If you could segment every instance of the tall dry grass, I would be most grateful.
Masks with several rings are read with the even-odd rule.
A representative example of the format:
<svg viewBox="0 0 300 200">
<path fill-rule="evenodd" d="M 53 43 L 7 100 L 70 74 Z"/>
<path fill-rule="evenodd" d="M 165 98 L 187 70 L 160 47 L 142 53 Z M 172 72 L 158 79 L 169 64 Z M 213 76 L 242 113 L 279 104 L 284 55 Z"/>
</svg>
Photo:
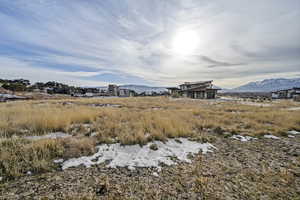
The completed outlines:
<svg viewBox="0 0 300 200">
<path fill-rule="evenodd" d="M 279 134 L 285 132 L 290 129 L 300 129 L 300 111 L 290 111 L 286 110 L 286 106 L 295 106 L 293 102 L 287 101 L 288 102 L 275 103 L 268 107 L 262 107 L 245 105 L 229 102 L 205 101 L 182 99 L 175 100 L 163 97 L 155 98 L 119 98 L 87 99 L 69 100 L 72 104 L 64 105 L 65 100 L 34 102 L 23 102 L 0 104 L 0 135 L 10 136 L 14 134 L 41 134 L 51 131 L 66 131 L 70 130 L 70 125 L 78 123 L 93 123 L 93 128 L 98 134 L 98 140 L 107 142 L 116 140 L 125 143 L 143 143 L 153 139 L 159 139 L 163 140 L 169 137 L 190 136 L 198 133 L 207 128 L 213 129 L 218 127 L 230 132 L 253 135 L 258 135 L 266 133 Z M 90 105 L 95 103 L 103 103 L 118 104 L 124 106 L 120 108 L 104 107 L 94 107 Z"/>
<path fill-rule="evenodd" d="M 64 150 L 62 145 L 58 142 L 54 140 L 42 140 L 34 142 L 18 139 L 8 139 L 6 140 L 0 141 L 1 148 L 0 149 L 0 174 L 7 179 L 17 177 L 25 174 L 29 172 L 29 171 L 34 173 L 38 172 L 49 171 L 54 165 L 51 159 L 62 156 Z"/>
<path fill-rule="evenodd" d="M 124 144 L 131 144 L 138 143 L 143 144 L 151 140 L 166 140 L 167 138 L 182 137 L 192 136 L 195 132 L 194 125 L 191 118 L 189 118 L 189 112 L 177 110 L 145 110 L 147 111 L 139 110 L 133 110 L 126 108 L 121 110 L 113 109 L 108 108 L 101 111 L 101 116 L 94 123 L 96 129 L 98 141 L 107 142 L 112 139 L 116 141 L 120 142 Z"/>
<path fill-rule="evenodd" d="M 64 106 L 60 104 L 51 104 L 46 102 L 45 104 L 35 104 L 31 102 L 12 102 L 14 103 L 0 104 L 0 135 L 5 136 L 10 136 L 14 134 L 40 134 L 51 131 L 65 131 L 67 127 L 74 123 L 88 123 L 92 121 L 97 117 L 99 113 L 97 109 L 89 107 L 79 106 Z"/>
<path fill-rule="evenodd" d="M 25 175 L 29 172 L 34 174 L 39 173 L 50 171 L 59 167 L 52 161 L 55 159 L 62 158 L 66 159 L 81 156 L 89 155 L 95 152 L 95 141 L 91 138 L 72 138 L 57 140 L 59 139 L 46 139 L 35 141 L 31 141 L 23 139 L 9 138 L 11 139 L 4 139 L 0 140 L 0 177 L 6 179 L 10 179 L 21 176 Z"/>
</svg>

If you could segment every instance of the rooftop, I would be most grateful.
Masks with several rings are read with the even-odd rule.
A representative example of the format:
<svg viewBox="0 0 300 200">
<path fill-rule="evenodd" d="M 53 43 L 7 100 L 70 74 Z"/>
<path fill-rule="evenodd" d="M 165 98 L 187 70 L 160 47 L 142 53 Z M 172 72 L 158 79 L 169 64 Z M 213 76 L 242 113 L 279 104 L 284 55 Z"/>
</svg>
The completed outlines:
<svg viewBox="0 0 300 200">
<path fill-rule="evenodd" d="M 204 81 L 190 82 L 183 82 L 185 83 L 180 85 L 194 85 L 199 84 L 212 83 L 213 81 L 214 80 L 210 80 L 208 81 Z"/>
</svg>

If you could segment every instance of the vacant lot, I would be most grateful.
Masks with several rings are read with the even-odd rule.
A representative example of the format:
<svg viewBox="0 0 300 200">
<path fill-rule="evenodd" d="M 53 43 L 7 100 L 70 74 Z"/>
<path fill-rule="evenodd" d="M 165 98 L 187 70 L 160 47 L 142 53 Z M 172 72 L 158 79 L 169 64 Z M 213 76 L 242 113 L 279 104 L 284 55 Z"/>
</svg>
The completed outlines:
<svg viewBox="0 0 300 200">
<path fill-rule="evenodd" d="M 186 194 L 189 198 L 202 196 L 211 199 L 223 199 L 221 195 L 230 192 L 236 192 L 236 196 L 230 196 L 236 199 L 246 199 L 247 195 L 253 196 L 253 199 L 260 199 L 265 188 L 269 193 L 266 197 L 276 197 L 284 199 L 284 195 L 278 195 L 284 190 L 289 199 L 298 199 L 299 173 L 293 169 L 299 167 L 299 157 L 297 153 L 299 146 L 299 136 L 289 138 L 287 132 L 291 130 L 300 130 L 300 110 L 296 109 L 300 104 L 289 101 L 263 102 L 256 102 L 232 100 L 207 100 L 173 99 L 162 97 L 144 98 L 116 98 L 82 99 L 13 102 L 0 104 L 0 176 L 4 185 L 0 185 L 4 197 L 4 187 L 12 189 L 17 177 L 22 177 L 20 182 L 30 179 L 34 185 L 38 183 L 39 176 L 51 183 L 53 176 L 48 173 L 58 174 L 62 185 L 69 184 L 66 177 L 73 176 L 79 178 L 81 173 L 96 174 L 95 169 L 68 170 L 63 172 L 57 172 L 60 168 L 59 164 L 52 162 L 56 159 L 67 159 L 87 155 L 91 155 L 96 152 L 96 146 L 100 144 L 119 143 L 126 145 L 137 144 L 143 145 L 155 140 L 165 141 L 169 138 L 187 137 L 195 141 L 212 143 L 219 149 L 211 159 L 200 155 L 195 158 L 192 164 L 181 164 L 175 167 L 169 167 L 161 171 L 160 178 L 155 178 L 144 169 L 138 170 L 132 174 L 126 170 L 119 177 L 114 169 L 103 172 L 104 168 L 97 168 L 100 176 L 106 176 L 100 181 L 104 188 L 103 195 L 111 194 L 113 199 L 120 195 L 115 190 L 123 191 L 123 198 L 133 198 L 133 192 L 140 191 L 138 199 L 145 195 L 149 198 L 160 198 L 164 199 Z M 245 144 L 239 141 L 233 141 L 230 137 L 235 134 L 254 137 L 262 139 Z M 55 132 L 59 132 L 70 137 L 55 138 L 29 137 L 48 135 Z M 262 137 L 269 134 L 282 138 L 273 142 Z M 93 191 L 83 191 L 91 199 L 98 198 Z M 133 182 L 132 188 L 117 182 L 117 180 Z M 158 191 L 153 191 L 151 184 L 158 184 L 157 181 L 161 182 Z M 100 184 L 97 178 L 90 183 Z M 48 196 L 40 190 L 40 196 Z M 294 184 L 287 188 L 283 184 Z M 115 193 L 108 193 L 110 187 Z M 192 188 L 193 192 L 189 193 L 188 188 Z M 213 191 L 217 191 L 216 196 L 212 195 Z M 278 184 L 279 188 L 275 188 L 273 184 Z M 245 187 L 252 187 L 249 192 Z M 69 195 L 66 191 L 64 198 Z M 284 163 L 284 167 L 279 165 Z"/>
</svg>

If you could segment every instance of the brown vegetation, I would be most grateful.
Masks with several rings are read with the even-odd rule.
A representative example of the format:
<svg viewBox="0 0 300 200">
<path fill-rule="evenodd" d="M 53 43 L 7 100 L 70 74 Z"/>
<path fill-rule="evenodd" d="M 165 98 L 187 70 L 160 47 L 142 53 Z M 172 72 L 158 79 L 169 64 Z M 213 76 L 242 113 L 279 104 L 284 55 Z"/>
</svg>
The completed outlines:
<svg viewBox="0 0 300 200">
<path fill-rule="evenodd" d="M 33 101 L 4 103 L 0 104 L 0 172 L 6 177 L 17 177 L 29 171 L 43 172 L 51 170 L 54 166 L 52 160 L 59 157 L 66 158 L 92 154 L 95 150 L 96 143 L 112 143 L 119 142 L 123 144 L 144 144 L 152 140 L 166 140 L 167 138 L 186 137 L 205 142 L 213 142 L 215 136 L 209 134 L 213 132 L 225 137 L 232 134 L 259 136 L 264 134 L 285 135 L 289 129 L 300 130 L 300 111 L 289 111 L 285 108 L 298 106 L 299 103 L 284 101 L 280 103 L 267 103 L 271 106 L 264 107 L 252 105 L 244 105 L 234 102 L 225 102 L 214 100 L 171 99 L 164 97 L 152 98 L 116 98 L 64 100 Z M 40 135 L 55 131 L 67 132 L 74 136 L 65 139 L 29 141 L 21 138 L 26 135 Z M 115 104 L 122 105 L 122 107 L 110 107 L 92 106 L 96 104 Z M 93 133 L 93 137 L 89 136 Z"/>
</svg>

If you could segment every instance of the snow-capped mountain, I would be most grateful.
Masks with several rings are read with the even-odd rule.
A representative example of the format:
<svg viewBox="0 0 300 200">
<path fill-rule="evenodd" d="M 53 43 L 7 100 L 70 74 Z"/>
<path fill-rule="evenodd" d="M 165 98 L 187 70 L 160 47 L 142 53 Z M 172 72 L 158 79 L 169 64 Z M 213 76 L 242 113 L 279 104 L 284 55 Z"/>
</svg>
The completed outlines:
<svg viewBox="0 0 300 200">
<path fill-rule="evenodd" d="M 300 87 L 300 78 L 291 79 L 279 78 L 277 79 L 266 79 L 262 81 L 251 82 L 236 88 L 235 88 L 230 91 L 239 92 L 267 92 L 279 90 L 283 89 L 287 89 L 295 87 Z"/>
</svg>

